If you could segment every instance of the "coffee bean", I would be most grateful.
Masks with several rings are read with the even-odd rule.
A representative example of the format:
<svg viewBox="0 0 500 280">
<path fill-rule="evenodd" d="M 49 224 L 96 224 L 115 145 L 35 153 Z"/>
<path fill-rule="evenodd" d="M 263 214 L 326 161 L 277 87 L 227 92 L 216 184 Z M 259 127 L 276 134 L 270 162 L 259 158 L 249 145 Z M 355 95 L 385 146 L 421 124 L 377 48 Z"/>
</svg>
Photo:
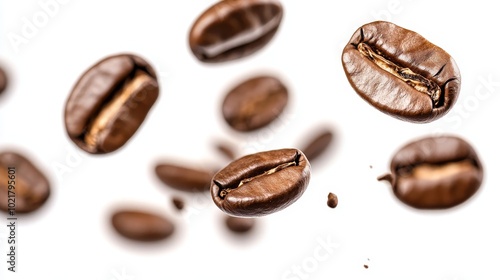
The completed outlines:
<svg viewBox="0 0 500 280">
<path fill-rule="evenodd" d="M 237 159 L 222 169 L 213 177 L 211 187 L 211 195 L 214 202 L 223 212 L 232 216 L 247 217 L 264 216 L 281 210 L 291 205 L 301 196 L 306 189 L 310 178 L 310 165 L 307 159 L 301 151 L 296 149 L 283 149 L 256 153 Z"/>
<path fill-rule="evenodd" d="M 7 87 L 8 83 L 8 79 L 6 74 L 4 70 L 0 66 L 0 95 L 4 92 Z"/>
<path fill-rule="evenodd" d="M 175 206 L 177 210 L 183 210 L 183 209 L 185 205 L 184 200 L 178 197 L 174 197 L 173 199 L 172 197 L 172 202 L 174 206 Z"/>
<path fill-rule="evenodd" d="M 331 144 L 333 139 L 333 131 L 329 130 L 330 129 L 326 129 L 320 131 L 311 137 L 307 144 L 301 149 L 311 163 L 313 161 L 326 151 Z"/>
<path fill-rule="evenodd" d="M 231 61 L 251 55 L 264 47 L 272 39 L 279 27 L 283 16 L 283 9 L 279 1 L 275 0 L 227 0 L 221 1 L 212 6 L 199 16 L 191 28 L 189 36 L 189 44 L 193 53 L 200 61 L 210 63 Z"/>
<path fill-rule="evenodd" d="M 83 74 L 74 87 L 66 103 L 65 112 L 65 123 L 67 132 L 71 140 L 82 149 L 92 154 L 102 154 L 112 152 L 123 146 L 134 134 L 143 122 L 158 96 L 159 90 L 155 72 L 149 64 L 138 56 L 125 54 L 105 58 L 93 66 Z"/>
<path fill-rule="evenodd" d="M 455 62 L 449 54 L 439 47 L 430 42 L 417 33 L 388 22 L 378 21 L 364 25 L 357 30 L 343 50 L 342 61 L 345 73 L 352 87 L 367 102 L 382 112 L 401 120 L 418 123 L 426 123 L 438 119 L 447 113 L 455 103 L 459 94 L 461 81 L 459 70 Z"/>
<path fill-rule="evenodd" d="M 330 208 L 336 208 L 338 204 L 338 198 L 335 194 L 330 192 L 328 195 L 327 204 Z"/>
<path fill-rule="evenodd" d="M 226 216 L 225 219 L 225 223 L 228 229 L 235 233 L 242 234 L 242 233 L 246 233 L 253 229 L 257 220 L 254 218 L 246 218 L 230 216 Z"/>
<path fill-rule="evenodd" d="M 47 200 L 50 194 L 51 190 L 49 182 L 45 175 L 26 157 L 16 152 L 0 152 L 0 210 L 11 213 L 23 213 L 27 213 L 32 212 L 40 208 Z"/>
<path fill-rule="evenodd" d="M 267 125 L 277 118 L 283 111 L 288 102 L 288 90 L 277 78 L 266 76 L 260 76 L 246 80 L 231 90 L 225 97 L 222 104 L 222 111 L 224 119 L 233 129 L 243 132 L 252 131 Z"/>
<path fill-rule="evenodd" d="M 199 192 L 208 191 L 210 187 L 210 183 L 213 175 L 213 172 L 201 169 L 197 169 L 176 164 L 170 163 L 163 163 L 156 165 L 155 172 L 158 178 L 166 185 L 175 189 L 187 192 Z"/>
<path fill-rule="evenodd" d="M 381 176 L 377 179 L 390 181 L 394 193 L 398 199 L 410 206 L 421 209 L 441 209 L 450 208 L 462 203 L 474 195 L 481 185 L 483 176 L 483 169 L 480 161 L 472 146 L 462 139 L 455 136 L 441 136 L 437 137 L 429 137 L 416 140 L 402 147 L 394 156 L 391 163 L 391 174 Z"/>
<path fill-rule="evenodd" d="M 217 150 L 221 153 L 228 159 L 232 161 L 233 160 L 236 158 L 235 154 L 234 147 L 233 147 L 226 143 L 218 143 L 216 146 Z"/>
<path fill-rule="evenodd" d="M 162 240 L 172 235 L 175 229 L 174 225 L 171 221 L 164 217 L 150 212 L 131 210 L 121 210 L 114 213 L 111 217 L 111 224 L 118 233 L 127 238 L 138 241 L 157 241 Z"/>
</svg>

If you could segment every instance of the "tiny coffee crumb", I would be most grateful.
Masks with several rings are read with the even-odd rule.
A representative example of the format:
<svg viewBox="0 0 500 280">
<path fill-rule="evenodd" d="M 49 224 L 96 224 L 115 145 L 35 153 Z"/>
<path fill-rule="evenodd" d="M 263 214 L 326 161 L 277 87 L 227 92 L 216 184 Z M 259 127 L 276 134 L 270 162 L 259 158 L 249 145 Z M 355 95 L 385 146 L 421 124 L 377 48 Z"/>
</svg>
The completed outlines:
<svg viewBox="0 0 500 280">
<path fill-rule="evenodd" d="M 181 210 L 183 209 L 185 205 L 184 201 L 180 198 L 178 197 L 174 197 L 173 199 L 172 197 L 172 201 L 173 205 L 177 208 L 175 209 Z"/>
<path fill-rule="evenodd" d="M 338 197 L 334 194 L 330 192 L 328 195 L 327 205 L 331 208 L 336 208 L 338 204 Z"/>
</svg>

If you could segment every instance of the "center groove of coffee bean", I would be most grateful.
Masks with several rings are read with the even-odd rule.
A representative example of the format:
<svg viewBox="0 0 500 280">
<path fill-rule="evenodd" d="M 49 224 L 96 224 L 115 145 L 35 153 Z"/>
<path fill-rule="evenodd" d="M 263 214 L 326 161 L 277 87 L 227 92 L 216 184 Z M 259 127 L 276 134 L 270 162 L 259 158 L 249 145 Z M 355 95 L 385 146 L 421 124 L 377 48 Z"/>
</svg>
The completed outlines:
<svg viewBox="0 0 500 280">
<path fill-rule="evenodd" d="M 298 166 L 299 164 L 300 155 L 301 154 L 297 153 L 294 159 L 294 161 L 281 164 L 273 168 L 262 173 L 252 177 L 246 178 L 240 181 L 237 187 L 233 188 L 230 187 L 222 189 L 219 193 L 219 197 L 223 198 L 230 192 L 235 189 L 257 178 L 273 174 L 288 167 L 293 166 Z M 221 187 L 216 181 L 215 183 Z"/>
<path fill-rule="evenodd" d="M 103 104 L 100 110 L 97 111 L 97 115 L 93 118 L 91 118 L 88 126 L 86 132 L 84 132 L 84 140 L 90 148 L 96 148 L 98 144 L 98 137 L 103 129 L 104 130 L 109 122 L 114 119 L 123 106 L 133 95 L 143 85 L 148 83 L 153 79 L 143 71 L 136 70 L 132 78 L 127 79 L 124 83 L 122 87 L 119 87 L 118 92 L 112 95 L 112 99 Z"/>
<path fill-rule="evenodd" d="M 405 168 L 398 170 L 399 175 L 404 177 L 408 176 L 412 176 L 416 179 L 429 180 L 438 180 L 444 177 L 452 176 L 458 174 L 469 171 L 474 169 L 475 167 L 474 163 L 469 160 L 464 160 L 456 162 L 451 162 L 439 165 L 435 164 L 421 164 L 416 166 L 412 168 Z"/>
<path fill-rule="evenodd" d="M 379 50 L 373 49 L 365 43 L 359 43 L 357 46 L 358 51 L 364 56 L 371 60 L 378 66 L 385 71 L 391 74 L 404 82 L 418 91 L 427 94 L 432 100 L 434 106 L 438 107 L 441 95 L 441 90 L 439 86 L 434 82 L 412 71 L 411 69 L 400 66 L 389 60 L 384 57 Z"/>
</svg>

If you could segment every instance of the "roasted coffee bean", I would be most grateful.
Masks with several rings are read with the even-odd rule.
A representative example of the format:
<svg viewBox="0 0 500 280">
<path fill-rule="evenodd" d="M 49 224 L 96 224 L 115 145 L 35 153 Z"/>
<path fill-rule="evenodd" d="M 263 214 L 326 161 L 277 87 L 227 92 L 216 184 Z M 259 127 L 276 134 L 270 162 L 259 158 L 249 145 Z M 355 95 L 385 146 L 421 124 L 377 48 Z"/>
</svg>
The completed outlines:
<svg viewBox="0 0 500 280">
<path fill-rule="evenodd" d="M 232 161 L 233 160 L 236 158 L 235 154 L 234 147 L 233 147 L 226 143 L 218 143 L 216 146 L 217 150 L 221 153 L 228 159 Z"/>
<path fill-rule="evenodd" d="M 27 213 L 32 212 L 40 208 L 47 200 L 51 192 L 51 188 L 48 180 L 44 174 L 26 157 L 16 152 L 0 152 L 0 210 L 14 214 L 19 213 Z"/>
<path fill-rule="evenodd" d="M 196 20 L 191 29 L 189 37 L 189 44 L 193 53 L 200 61 L 209 63 L 230 61 L 251 55 L 264 47 L 272 39 L 279 27 L 283 16 L 283 9 L 279 1 L 275 0 L 226 0 L 217 3 L 208 9 Z"/>
<path fill-rule="evenodd" d="M 211 195 L 214 202 L 223 212 L 232 216 L 247 217 L 255 217 L 267 215 L 281 210 L 291 205 L 301 196 L 306 189 L 310 178 L 310 165 L 307 159 L 301 151 L 296 149 L 282 149 L 277 150 L 261 152 L 245 156 L 234 161 L 220 171 L 213 177 L 211 185 Z"/>
<path fill-rule="evenodd" d="M 403 28 L 388 22 L 378 21 L 364 25 L 357 30 L 343 50 L 342 61 L 345 73 L 352 87 L 367 102 L 382 112 L 399 119 L 417 123 L 427 123 L 442 117 L 451 109 L 459 96 L 461 80 L 459 70 L 455 62 L 449 54 L 439 47 L 431 43 L 420 35 L 412 31 Z"/>
<path fill-rule="evenodd" d="M 333 132 L 329 129 L 325 129 L 314 135 L 305 146 L 301 149 L 308 159 L 311 162 L 325 152 L 330 146 L 332 142 L 333 138 Z"/>
<path fill-rule="evenodd" d="M 143 122 L 158 96 L 159 90 L 155 72 L 149 64 L 138 56 L 125 54 L 105 58 L 86 71 L 75 85 L 66 103 L 65 112 L 65 123 L 67 132 L 71 140 L 82 149 L 92 154 L 102 154 L 112 152 L 123 146 L 134 134 Z"/>
<path fill-rule="evenodd" d="M 178 197 L 174 197 L 173 199 L 172 197 L 172 202 L 176 209 L 179 210 L 183 210 L 183 209 L 185 205 L 185 204 L 184 200 Z"/>
<path fill-rule="evenodd" d="M 482 183 L 483 169 L 480 161 L 474 149 L 464 140 L 455 136 L 440 136 L 423 138 L 409 143 L 400 149 L 394 156 L 390 166 L 392 174 L 380 176 L 377 180 L 386 180 L 390 182 L 394 193 L 398 199 L 410 206 L 421 209 L 443 209 L 453 207 L 467 200 L 476 193 Z"/>
<path fill-rule="evenodd" d="M 206 170 L 182 166 L 177 164 L 169 163 L 160 163 L 155 168 L 155 172 L 157 176 L 162 182 L 168 186 L 178 190 L 189 192 L 199 192 L 208 191 L 210 187 L 210 183 L 213 175 L 213 172 Z"/>
<path fill-rule="evenodd" d="M 338 198 L 335 194 L 330 192 L 328 195 L 327 202 L 328 207 L 332 208 L 336 208 L 338 204 Z"/>
<path fill-rule="evenodd" d="M 245 132 L 255 130 L 263 127 L 267 125 L 277 118 L 284 110 L 288 102 L 288 90 L 277 78 L 266 76 L 255 77 L 245 81 L 234 88 L 226 95 L 222 104 L 222 112 L 225 120 L 234 130 Z"/>
<path fill-rule="evenodd" d="M 127 238 L 138 241 L 157 241 L 162 240 L 172 235 L 175 229 L 174 224 L 166 218 L 156 214 L 148 212 L 132 210 L 121 210 L 114 213 L 111 217 L 111 224 L 118 233 Z"/>
<path fill-rule="evenodd" d="M 0 95 L 4 92 L 8 84 L 8 79 L 6 74 L 4 70 L 0 67 Z"/>
<path fill-rule="evenodd" d="M 229 215 L 225 217 L 225 223 L 227 228 L 233 232 L 239 234 L 248 232 L 254 228 L 256 222 L 256 218 L 246 218 L 230 216 Z"/>
</svg>

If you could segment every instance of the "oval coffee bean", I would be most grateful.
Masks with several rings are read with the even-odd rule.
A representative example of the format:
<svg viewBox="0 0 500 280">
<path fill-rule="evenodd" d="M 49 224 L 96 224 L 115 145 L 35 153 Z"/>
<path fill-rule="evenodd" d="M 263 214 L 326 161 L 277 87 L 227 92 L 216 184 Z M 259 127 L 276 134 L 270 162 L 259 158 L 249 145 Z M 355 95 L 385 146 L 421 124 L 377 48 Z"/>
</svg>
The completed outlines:
<svg viewBox="0 0 500 280">
<path fill-rule="evenodd" d="M 225 223 L 227 228 L 233 232 L 239 234 L 247 233 L 248 232 L 254 228 L 256 222 L 256 218 L 248 218 L 236 217 L 227 215 L 225 218 Z"/>
<path fill-rule="evenodd" d="M 264 216 L 282 210 L 296 201 L 306 189 L 310 178 L 310 165 L 307 159 L 301 151 L 296 149 L 282 149 L 257 153 L 245 156 L 234 161 L 216 173 L 212 180 L 211 189 L 211 195 L 214 202 L 223 212 L 232 216 L 251 217 Z"/>
<path fill-rule="evenodd" d="M 164 163 L 158 164 L 155 168 L 155 172 L 158 178 L 166 185 L 178 190 L 189 192 L 199 192 L 208 191 L 210 187 L 210 184 L 213 174 L 214 173 L 206 170 L 192 168 L 170 163 Z"/>
<path fill-rule="evenodd" d="M 311 162 L 324 153 L 331 144 L 333 139 L 333 132 L 329 129 L 325 129 L 314 135 L 305 146 L 301 149 L 308 159 Z"/>
<path fill-rule="evenodd" d="M 425 39 L 421 35 L 388 22 L 378 21 L 361 26 L 354 34 L 344 49 L 342 56 L 343 67 L 350 84 L 363 99 L 382 112 L 399 119 L 417 123 L 427 123 L 439 118 L 446 114 L 455 103 L 459 94 L 461 81 L 459 70 L 455 62 L 447 52 Z"/>
<path fill-rule="evenodd" d="M 284 110 L 288 102 L 288 90 L 279 80 L 273 77 L 263 76 L 252 78 L 243 82 L 234 88 L 225 96 L 222 106 L 222 111 L 225 121 L 234 129 L 238 131 L 245 132 L 252 131 L 267 125 L 277 118 Z"/>
<path fill-rule="evenodd" d="M 49 182 L 44 174 L 25 156 L 15 152 L 0 152 L 0 210 L 11 213 L 25 213 L 33 212 L 41 207 L 48 199 L 51 190 Z"/>
<path fill-rule="evenodd" d="M 336 208 L 338 204 L 338 198 L 335 194 L 330 192 L 327 197 L 327 203 L 328 207 L 332 208 Z"/>
<path fill-rule="evenodd" d="M 7 87 L 8 83 L 8 79 L 6 74 L 4 70 L 0 67 L 0 95 L 4 92 Z"/>
<path fill-rule="evenodd" d="M 143 122 L 158 96 L 159 90 L 155 72 L 149 64 L 137 55 L 122 54 L 106 58 L 97 63 L 84 73 L 74 87 L 66 103 L 65 112 L 65 123 L 67 132 L 71 140 L 82 149 L 92 154 L 102 154 L 112 152 L 123 146 L 134 134 Z"/>
<path fill-rule="evenodd" d="M 423 138 L 410 143 L 401 148 L 394 156 L 391 163 L 391 174 L 380 176 L 378 180 L 386 180 L 391 183 L 394 194 L 404 203 L 410 206 L 421 209 L 445 209 L 458 205 L 470 198 L 479 188 L 482 182 L 483 172 L 481 163 L 474 149 L 464 140 L 454 136 L 440 136 Z"/>
<path fill-rule="evenodd" d="M 121 210 L 114 213 L 111 217 L 111 224 L 118 233 L 127 238 L 138 241 L 157 241 L 162 240 L 170 236 L 174 232 L 175 228 L 174 224 L 166 218 L 153 213 L 141 211 L 129 210 Z"/>
<path fill-rule="evenodd" d="M 280 25 L 283 15 L 283 9 L 279 1 L 275 0 L 227 0 L 216 3 L 208 9 L 196 20 L 191 29 L 189 37 L 189 44 L 193 53 L 200 61 L 209 63 L 230 61 L 251 55 L 264 47 L 273 37 Z"/>
</svg>

